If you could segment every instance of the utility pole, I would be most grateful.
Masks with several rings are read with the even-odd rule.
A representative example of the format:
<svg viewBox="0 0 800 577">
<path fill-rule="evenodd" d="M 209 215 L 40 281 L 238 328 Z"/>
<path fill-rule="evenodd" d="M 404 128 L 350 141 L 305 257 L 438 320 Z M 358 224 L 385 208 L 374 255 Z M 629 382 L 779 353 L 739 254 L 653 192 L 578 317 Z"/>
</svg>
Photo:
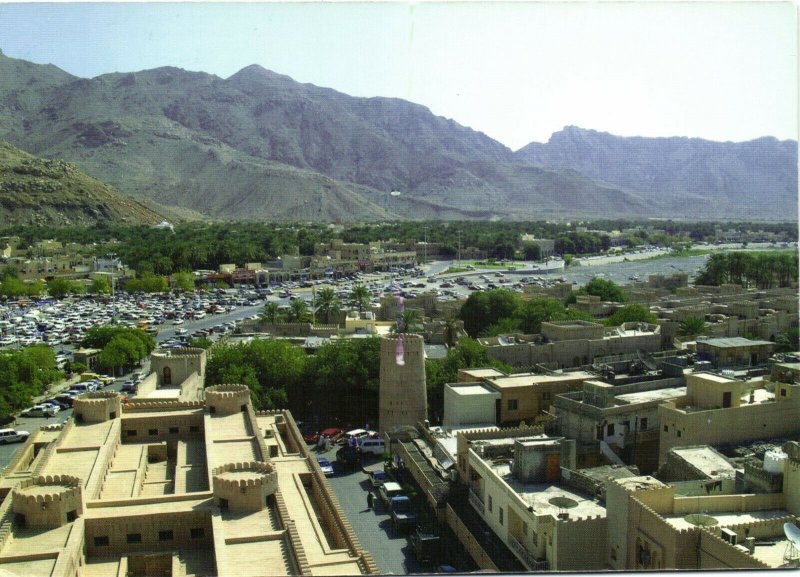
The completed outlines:
<svg viewBox="0 0 800 577">
<path fill-rule="evenodd" d="M 424 253 L 423 264 L 427 264 L 427 235 L 428 227 L 427 224 L 424 228 Z"/>
</svg>

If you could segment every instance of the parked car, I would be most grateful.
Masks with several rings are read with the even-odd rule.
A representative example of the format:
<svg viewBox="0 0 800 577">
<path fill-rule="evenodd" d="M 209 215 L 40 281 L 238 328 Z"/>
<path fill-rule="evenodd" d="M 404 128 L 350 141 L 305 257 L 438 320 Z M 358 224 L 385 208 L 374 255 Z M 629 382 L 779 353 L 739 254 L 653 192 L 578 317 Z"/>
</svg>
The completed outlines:
<svg viewBox="0 0 800 577">
<path fill-rule="evenodd" d="M 18 442 L 24 442 L 30 435 L 30 432 L 21 430 L 19 431 L 10 428 L 0 429 L 0 444 L 4 444 Z"/>
<path fill-rule="evenodd" d="M 383 437 L 376 433 L 369 435 L 360 437 L 357 441 L 358 445 L 358 450 L 363 454 L 374 454 L 383 455 L 385 451 L 385 443 Z"/>
<path fill-rule="evenodd" d="M 388 474 L 383 471 L 372 471 L 369 475 L 371 483 L 373 487 L 378 488 L 389 480 Z"/>
<path fill-rule="evenodd" d="M 402 487 L 396 482 L 385 481 L 379 488 L 379 496 L 384 506 L 388 508 L 392 498 L 402 494 Z"/>
<path fill-rule="evenodd" d="M 53 417 L 61 410 L 57 407 L 48 405 L 35 405 L 21 412 L 19 416 L 26 417 Z"/>
<path fill-rule="evenodd" d="M 132 379 L 126 380 L 123 384 L 121 388 L 121 392 L 136 393 L 138 388 L 136 381 Z"/>
<path fill-rule="evenodd" d="M 360 463 L 360 456 L 356 448 L 349 445 L 345 445 L 336 452 L 336 459 L 343 467 L 350 468 L 358 467 Z"/>
<path fill-rule="evenodd" d="M 330 476 L 334 475 L 334 470 L 332 465 L 328 459 L 324 457 L 318 457 L 317 460 L 320 467 L 322 471 L 325 476 Z"/>
<path fill-rule="evenodd" d="M 358 443 L 358 440 L 362 437 L 369 436 L 371 432 L 364 429 L 354 429 L 343 434 L 338 442 L 341 444 L 350 445 L 355 447 Z"/>
</svg>

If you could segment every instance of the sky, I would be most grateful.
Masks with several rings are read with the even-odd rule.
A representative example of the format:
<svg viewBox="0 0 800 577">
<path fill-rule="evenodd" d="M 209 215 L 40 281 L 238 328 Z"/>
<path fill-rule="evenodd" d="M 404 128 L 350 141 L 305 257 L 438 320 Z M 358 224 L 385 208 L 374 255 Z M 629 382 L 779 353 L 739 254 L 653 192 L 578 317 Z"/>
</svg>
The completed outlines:
<svg viewBox="0 0 800 577">
<path fill-rule="evenodd" d="M 428 107 L 432 112 L 482 132 L 515 150 L 533 141 L 544 142 L 568 124 L 625 136 L 689 136 L 724 141 L 744 141 L 764 136 L 798 139 L 798 15 L 792 2 L 638 2 L 489 2 L 259 3 L 0 3 L 0 49 L 5 55 L 38 63 L 51 63 L 76 76 L 91 77 L 110 72 L 130 72 L 168 65 L 227 77 L 254 63 L 306 83 L 329 87 L 354 96 L 402 98 Z"/>
</svg>

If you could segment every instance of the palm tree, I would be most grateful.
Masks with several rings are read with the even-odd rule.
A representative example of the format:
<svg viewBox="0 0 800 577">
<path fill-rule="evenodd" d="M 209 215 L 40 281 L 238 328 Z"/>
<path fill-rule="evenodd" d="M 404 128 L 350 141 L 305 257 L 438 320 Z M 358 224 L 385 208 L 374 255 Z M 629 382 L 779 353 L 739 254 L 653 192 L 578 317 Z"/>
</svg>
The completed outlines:
<svg viewBox="0 0 800 577">
<path fill-rule="evenodd" d="M 291 301 L 288 316 L 290 322 L 306 322 L 310 319 L 310 314 L 308 306 L 302 299 L 296 299 Z"/>
<path fill-rule="evenodd" d="M 689 337 L 694 337 L 708 333 L 707 332 L 706 324 L 704 319 L 699 317 L 689 317 L 682 321 L 681 322 L 678 331 L 678 336 Z"/>
<path fill-rule="evenodd" d="M 456 316 L 449 316 L 444 319 L 444 337 L 445 343 L 448 347 L 456 345 L 459 336 L 460 328 L 461 322 Z"/>
<path fill-rule="evenodd" d="M 326 324 L 331 324 L 331 318 L 337 319 L 341 309 L 339 299 L 337 298 L 333 289 L 329 287 L 324 287 L 316 294 L 315 301 L 316 307 L 315 312 L 318 318 L 323 316 Z"/>
<path fill-rule="evenodd" d="M 275 301 L 270 301 L 264 305 L 261 311 L 260 316 L 263 321 L 273 324 L 275 324 L 279 314 L 279 310 L 278 305 Z"/>
<path fill-rule="evenodd" d="M 359 284 L 354 287 L 349 296 L 358 308 L 360 314 L 363 310 L 363 309 L 369 306 L 371 298 L 371 294 L 365 285 Z"/>
<path fill-rule="evenodd" d="M 391 328 L 391 332 L 398 334 L 404 334 L 417 333 L 423 328 L 420 320 L 418 311 L 414 310 L 405 310 L 402 314 L 395 326 Z"/>
</svg>

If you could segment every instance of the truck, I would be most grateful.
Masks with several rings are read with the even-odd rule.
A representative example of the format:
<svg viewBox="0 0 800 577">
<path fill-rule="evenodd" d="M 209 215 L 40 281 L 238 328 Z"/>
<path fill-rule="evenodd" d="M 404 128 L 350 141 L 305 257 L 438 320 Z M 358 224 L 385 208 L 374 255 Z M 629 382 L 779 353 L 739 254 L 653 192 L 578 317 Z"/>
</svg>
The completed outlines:
<svg viewBox="0 0 800 577">
<path fill-rule="evenodd" d="M 396 496 L 400 496 L 402 493 L 402 488 L 397 482 L 384 482 L 379 488 L 379 497 L 384 507 L 389 507 L 391 499 Z"/>
<path fill-rule="evenodd" d="M 430 563 L 439 556 L 440 550 L 440 537 L 435 534 L 418 529 L 410 535 L 409 540 L 417 560 L 422 563 Z"/>
<path fill-rule="evenodd" d="M 398 530 L 416 527 L 417 518 L 413 509 L 411 501 L 409 497 L 402 495 L 391 497 L 390 504 L 390 513 L 393 525 Z"/>
</svg>

